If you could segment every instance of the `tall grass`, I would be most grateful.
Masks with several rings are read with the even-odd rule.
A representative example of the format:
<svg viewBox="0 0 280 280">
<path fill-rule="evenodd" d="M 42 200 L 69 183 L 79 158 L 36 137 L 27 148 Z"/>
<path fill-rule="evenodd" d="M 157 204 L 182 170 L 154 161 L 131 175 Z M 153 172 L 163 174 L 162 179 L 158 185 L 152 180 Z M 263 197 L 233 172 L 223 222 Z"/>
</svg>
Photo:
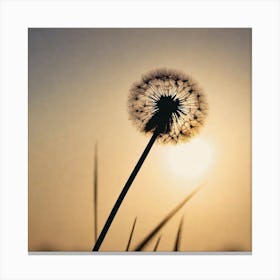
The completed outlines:
<svg viewBox="0 0 280 280">
<path fill-rule="evenodd" d="M 164 217 L 158 225 L 152 230 L 150 232 L 140 243 L 136 246 L 135 251 L 140 251 L 144 249 L 151 241 L 156 235 L 171 218 L 188 202 L 203 186 L 202 184 L 201 186 L 196 189 L 190 194 L 180 203 Z"/>
<path fill-rule="evenodd" d="M 161 238 L 161 236 L 158 237 L 160 238 L 158 238 L 154 248 L 153 251 L 156 252 L 158 248 Z"/>
<path fill-rule="evenodd" d="M 177 233 L 176 241 L 175 242 L 174 247 L 174 251 L 180 251 L 180 247 L 181 241 L 182 230 L 184 218 L 184 215 L 181 219 Z"/>
<path fill-rule="evenodd" d="M 134 223 L 133 223 L 129 238 L 126 249 L 126 251 L 129 251 L 130 246 L 131 242 L 135 227 L 137 219 L 137 216 L 134 220 Z"/>
<path fill-rule="evenodd" d="M 94 160 L 93 183 L 93 204 L 94 210 L 93 208 L 94 214 L 94 228 L 95 242 L 97 241 L 98 233 L 98 146 L 96 142 L 95 147 L 94 156 Z"/>
</svg>

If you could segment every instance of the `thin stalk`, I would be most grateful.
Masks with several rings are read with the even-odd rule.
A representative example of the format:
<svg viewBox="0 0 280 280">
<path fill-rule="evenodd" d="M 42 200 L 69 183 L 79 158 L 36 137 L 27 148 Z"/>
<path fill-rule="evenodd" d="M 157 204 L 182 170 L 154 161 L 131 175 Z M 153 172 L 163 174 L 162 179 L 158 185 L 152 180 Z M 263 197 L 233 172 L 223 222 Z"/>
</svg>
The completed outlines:
<svg viewBox="0 0 280 280">
<path fill-rule="evenodd" d="M 133 224 L 129 238 L 126 249 L 126 251 L 129 251 L 130 246 L 131 242 L 135 227 L 137 219 L 137 217 L 136 217 Z"/>
<path fill-rule="evenodd" d="M 98 251 L 110 227 L 118 210 L 128 191 L 135 178 L 141 167 L 148 154 L 160 133 L 160 129 L 158 127 L 154 132 L 144 151 L 141 156 L 132 172 L 122 190 L 112 209 L 102 230 L 92 250 L 93 251 Z"/>
<path fill-rule="evenodd" d="M 180 247 L 181 241 L 182 230 L 184 218 L 184 215 L 181 219 L 178 230 L 176 239 L 174 247 L 174 251 L 176 252 L 180 251 Z"/>
<path fill-rule="evenodd" d="M 97 241 L 98 231 L 98 214 L 97 216 L 98 210 L 98 173 L 98 155 L 97 148 L 98 150 L 97 143 L 95 145 L 94 165 L 94 183 L 93 185 L 94 191 L 93 190 L 94 195 L 94 225 L 95 229 L 94 230 L 95 238 L 95 242 Z"/>
<path fill-rule="evenodd" d="M 153 251 L 156 252 L 158 248 L 161 238 L 161 237 L 160 235 L 156 243 Z"/>
</svg>

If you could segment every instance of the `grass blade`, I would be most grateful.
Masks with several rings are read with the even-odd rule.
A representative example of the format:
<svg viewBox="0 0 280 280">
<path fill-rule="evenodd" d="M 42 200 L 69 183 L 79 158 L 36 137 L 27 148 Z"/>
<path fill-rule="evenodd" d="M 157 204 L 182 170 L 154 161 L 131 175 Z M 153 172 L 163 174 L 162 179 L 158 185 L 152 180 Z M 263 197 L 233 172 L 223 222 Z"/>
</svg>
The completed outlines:
<svg viewBox="0 0 280 280">
<path fill-rule="evenodd" d="M 140 251 L 148 245 L 153 238 L 161 229 L 182 207 L 201 189 L 204 184 L 202 185 L 196 189 L 190 194 L 180 203 L 171 211 L 169 213 L 151 232 L 141 241 L 135 249 L 135 251 Z"/>
<path fill-rule="evenodd" d="M 131 242 L 135 227 L 137 219 L 137 217 L 136 217 L 133 224 L 130 235 L 126 249 L 126 251 L 129 251 L 129 249 Z"/>
<path fill-rule="evenodd" d="M 94 226 L 95 242 L 96 242 L 98 234 L 98 147 L 96 142 L 95 146 L 94 161 L 94 174 L 93 191 L 93 195 L 94 213 Z"/>
<path fill-rule="evenodd" d="M 158 248 L 161 238 L 161 237 L 160 235 L 156 243 L 153 251 L 156 252 Z"/>
<path fill-rule="evenodd" d="M 179 250 L 181 241 L 182 230 L 184 218 L 184 215 L 181 219 L 178 230 L 176 240 L 174 247 L 174 251 L 176 252 L 180 251 L 180 248 Z"/>
</svg>

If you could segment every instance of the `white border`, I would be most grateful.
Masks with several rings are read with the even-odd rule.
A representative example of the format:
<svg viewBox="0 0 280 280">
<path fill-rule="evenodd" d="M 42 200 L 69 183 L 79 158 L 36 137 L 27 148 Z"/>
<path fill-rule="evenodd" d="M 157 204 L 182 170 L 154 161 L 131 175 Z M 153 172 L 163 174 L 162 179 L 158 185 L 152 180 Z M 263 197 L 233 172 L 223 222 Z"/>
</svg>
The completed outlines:
<svg viewBox="0 0 280 280">
<path fill-rule="evenodd" d="M 1 1 L 1 165 L 1 248 L 0 271 L 1 279 L 268 279 L 279 279 L 279 174 L 279 53 L 279 1 L 166 1 L 118 2 L 102 1 Z M 27 250 L 27 27 L 111 27 L 253 27 L 253 255 L 228 255 L 146 256 L 108 255 L 104 256 L 90 255 L 28 255 Z"/>
</svg>

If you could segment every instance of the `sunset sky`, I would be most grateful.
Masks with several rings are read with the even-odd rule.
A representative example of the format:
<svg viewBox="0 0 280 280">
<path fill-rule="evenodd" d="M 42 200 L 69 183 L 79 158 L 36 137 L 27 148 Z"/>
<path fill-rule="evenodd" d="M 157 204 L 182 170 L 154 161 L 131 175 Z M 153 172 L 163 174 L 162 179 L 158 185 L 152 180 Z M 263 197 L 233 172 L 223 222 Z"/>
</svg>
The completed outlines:
<svg viewBox="0 0 280 280">
<path fill-rule="evenodd" d="M 155 144 L 126 197 L 102 246 L 101 251 L 124 251 L 134 219 L 137 215 L 137 221 L 131 247 L 136 246 L 154 226 L 193 190 L 203 184 L 203 188 L 185 206 L 162 230 L 158 251 L 172 251 L 180 221 L 184 217 L 181 251 L 251 251 L 251 29 L 66 29 L 30 28 L 29 33 L 28 54 L 29 156 L 29 218 L 28 245 L 29 251 L 91 251 L 94 241 L 93 190 L 94 146 L 98 144 L 99 184 L 98 227 L 100 231 L 117 197 L 150 138 L 139 132 L 129 119 L 127 105 L 128 94 L 132 84 L 148 71 L 162 67 L 176 69 L 192 76 L 204 89 L 209 105 L 209 114 L 200 134 L 187 143 L 172 145 Z M 147 249 L 152 251 L 156 238 Z"/>
</svg>

